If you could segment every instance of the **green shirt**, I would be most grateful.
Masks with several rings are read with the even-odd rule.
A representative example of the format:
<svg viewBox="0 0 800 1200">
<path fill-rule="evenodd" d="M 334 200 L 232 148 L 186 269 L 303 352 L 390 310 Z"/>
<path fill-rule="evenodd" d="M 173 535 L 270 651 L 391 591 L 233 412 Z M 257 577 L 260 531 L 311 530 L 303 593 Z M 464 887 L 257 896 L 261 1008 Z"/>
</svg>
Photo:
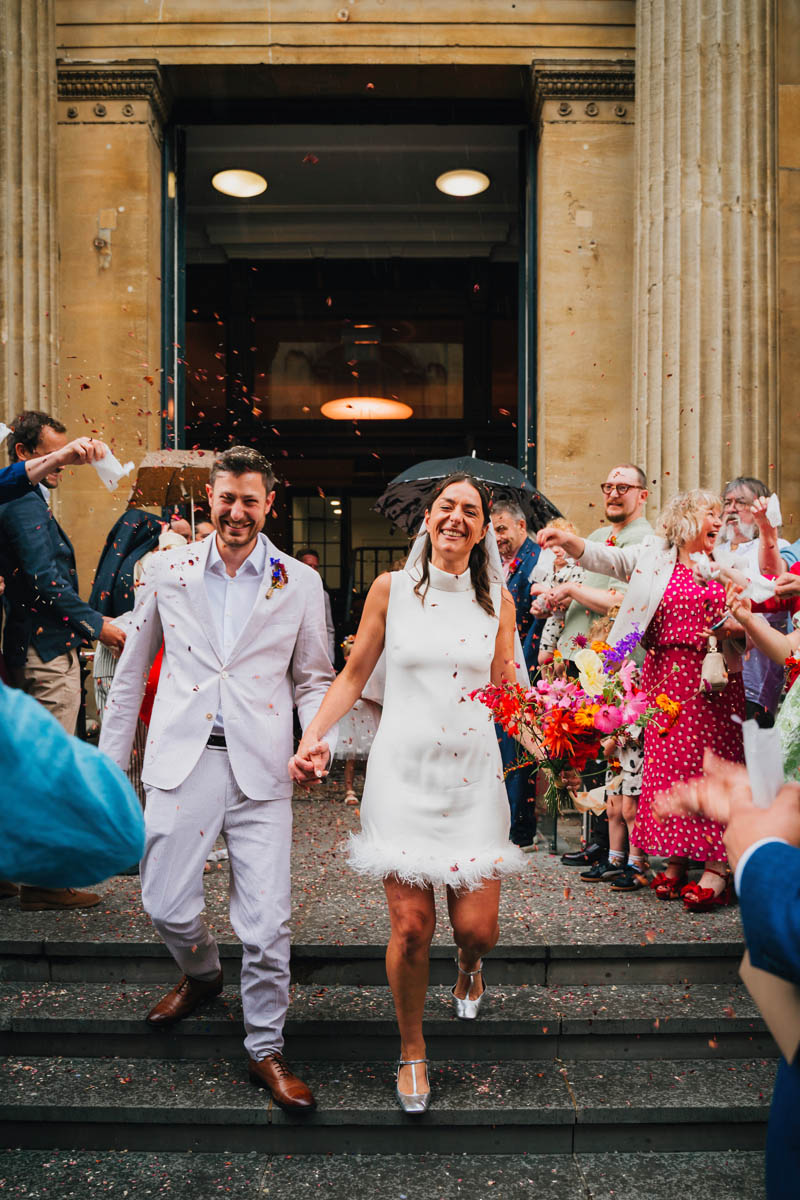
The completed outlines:
<svg viewBox="0 0 800 1200">
<path fill-rule="evenodd" d="M 565 659 L 572 659 L 579 648 L 573 642 L 576 635 L 587 635 L 598 614 L 574 600 L 567 609 L 563 632 L 558 643 L 558 648 Z M 646 536 L 653 533 L 652 527 L 645 517 L 639 517 L 615 534 L 614 526 L 610 524 L 597 529 L 588 536 L 589 541 L 605 543 L 611 535 L 615 535 L 615 546 L 624 547 L 641 542 Z M 607 591 L 625 592 L 627 584 L 614 577 L 587 571 L 582 581 L 584 586 Z"/>
</svg>

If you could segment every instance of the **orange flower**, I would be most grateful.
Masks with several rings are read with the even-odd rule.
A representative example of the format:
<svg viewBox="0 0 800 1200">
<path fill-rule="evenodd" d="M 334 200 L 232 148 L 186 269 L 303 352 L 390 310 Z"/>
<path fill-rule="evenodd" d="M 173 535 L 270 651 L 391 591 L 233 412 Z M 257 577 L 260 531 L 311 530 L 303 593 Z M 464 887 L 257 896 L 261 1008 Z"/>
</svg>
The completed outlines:
<svg viewBox="0 0 800 1200">
<path fill-rule="evenodd" d="M 606 642 L 602 640 L 596 640 L 591 642 L 591 649 L 596 653 L 601 653 L 610 650 L 611 646 Z"/>
<path fill-rule="evenodd" d="M 599 705 L 594 704 L 583 707 L 574 712 L 574 719 L 577 726 L 580 730 L 594 729 L 594 716 L 599 710 Z"/>
</svg>

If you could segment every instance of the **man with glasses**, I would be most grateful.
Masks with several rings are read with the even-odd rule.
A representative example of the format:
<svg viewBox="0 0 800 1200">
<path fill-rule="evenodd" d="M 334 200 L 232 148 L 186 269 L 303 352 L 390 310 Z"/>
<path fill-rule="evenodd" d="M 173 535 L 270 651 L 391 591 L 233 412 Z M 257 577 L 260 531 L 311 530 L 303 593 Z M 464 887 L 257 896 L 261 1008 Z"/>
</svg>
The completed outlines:
<svg viewBox="0 0 800 1200">
<path fill-rule="evenodd" d="M 722 528 L 720 534 L 720 542 L 725 543 L 735 552 L 744 569 L 759 570 L 759 529 L 751 510 L 755 499 L 768 496 L 770 490 L 760 479 L 742 476 L 729 481 L 723 492 Z M 785 676 L 783 666 L 775 663 L 759 650 L 752 648 L 744 659 L 742 668 L 746 700 L 746 717 L 757 721 L 761 727 L 772 727 Z M 785 633 L 787 625 L 786 612 L 762 614 L 772 626 Z M 777 544 L 778 552 L 783 556 L 789 549 L 789 542 L 780 538 Z"/>
<path fill-rule="evenodd" d="M 643 514 L 648 494 L 646 476 L 639 467 L 628 464 L 613 467 L 601 488 L 607 522 L 588 535 L 588 540 L 624 547 L 640 542 L 654 530 Z M 620 603 L 626 585 L 609 576 L 586 572 L 581 583 L 567 582 L 541 597 L 551 609 L 566 607 L 564 630 L 557 647 L 566 661 L 572 660 L 579 648 L 574 639 L 578 636 L 587 636 L 594 621 Z M 562 862 L 569 865 L 588 866 L 606 857 L 608 852 L 607 820 L 594 820 L 591 839 L 585 849 L 562 857 Z M 588 783 L 602 782 L 601 777 Z"/>
</svg>

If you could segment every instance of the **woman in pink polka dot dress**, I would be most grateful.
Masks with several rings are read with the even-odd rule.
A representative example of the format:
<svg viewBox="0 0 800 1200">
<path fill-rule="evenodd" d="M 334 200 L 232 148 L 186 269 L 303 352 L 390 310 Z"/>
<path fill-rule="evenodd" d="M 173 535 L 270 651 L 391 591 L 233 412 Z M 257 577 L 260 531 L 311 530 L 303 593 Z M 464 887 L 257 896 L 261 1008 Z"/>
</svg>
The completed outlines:
<svg viewBox="0 0 800 1200">
<path fill-rule="evenodd" d="M 645 759 L 642 788 L 635 830 L 636 842 L 649 853 L 669 858 L 668 867 L 652 883 L 659 898 L 672 899 L 682 893 L 687 908 L 698 908 L 701 889 L 723 892 L 728 879 L 722 826 L 703 816 L 670 816 L 661 824 L 652 813 L 653 797 L 678 782 L 701 776 L 705 748 L 730 761 L 743 761 L 741 726 L 733 718 L 745 719 L 745 698 L 741 672 L 730 674 L 728 684 L 719 692 L 705 692 L 700 689 L 701 667 L 708 643 L 703 631 L 721 619 L 725 609 L 725 591 L 721 583 L 699 583 L 690 568 L 678 560 L 663 597 L 642 641 L 647 651 L 642 673 L 642 684 L 652 697 L 662 693 L 682 705 L 677 721 L 669 728 L 667 719 L 651 722 L 645 730 Z M 705 863 L 704 877 L 699 884 L 686 884 L 686 860 Z"/>
<path fill-rule="evenodd" d="M 714 493 L 699 489 L 676 495 L 666 506 L 658 521 L 659 534 L 632 546 L 601 545 L 549 526 L 537 536 L 541 546 L 560 545 L 588 571 L 610 575 L 629 584 L 608 639 L 613 645 L 636 629 L 644 632 L 643 643 L 646 653 L 641 682 L 653 698 L 663 694 L 681 706 L 675 723 L 667 712 L 646 727 L 644 743 L 644 771 L 633 841 L 647 852 L 669 860 L 651 884 L 660 900 L 682 899 L 687 910 L 704 911 L 730 901 L 732 892 L 723 840 L 723 827 L 701 816 L 668 816 L 661 824 L 653 814 L 654 796 L 677 783 L 700 776 L 706 748 L 733 762 L 744 761 L 741 727 L 733 718 L 744 718 L 745 700 L 740 665 L 733 655 L 726 686 L 717 693 L 701 690 L 701 669 L 708 646 L 707 630 L 725 614 L 725 592 L 722 584 L 697 580 L 692 554 L 711 554 L 720 527 L 721 501 Z M 690 861 L 701 861 L 705 867 L 699 882 L 687 883 L 687 866 Z M 717 637 L 743 632 L 730 617 Z"/>
</svg>

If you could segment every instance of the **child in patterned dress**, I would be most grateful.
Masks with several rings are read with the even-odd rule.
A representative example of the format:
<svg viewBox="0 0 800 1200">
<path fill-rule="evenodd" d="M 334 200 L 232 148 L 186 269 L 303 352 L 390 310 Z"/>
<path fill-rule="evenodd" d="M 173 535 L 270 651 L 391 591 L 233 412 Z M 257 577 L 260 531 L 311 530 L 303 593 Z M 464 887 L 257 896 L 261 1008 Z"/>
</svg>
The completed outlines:
<svg viewBox="0 0 800 1200">
<path fill-rule="evenodd" d="M 606 773 L 606 794 L 609 840 L 608 859 L 599 861 L 579 876 L 585 882 L 610 882 L 612 891 L 633 892 L 647 887 L 645 858 L 641 849 L 634 844 L 633 831 L 641 789 L 644 760 L 644 728 L 636 725 L 622 727 L 602 741 L 603 752 L 609 764 Z M 618 611 L 616 607 L 592 624 L 589 639 L 605 641 Z M 640 683 L 637 670 L 631 682 Z"/>
<path fill-rule="evenodd" d="M 560 585 L 568 582 L 581 583 L 584 576 L 584 571 L 580 564 L 566 555 L 561 547 L 557 547 L 552 551 L 553 559 L 550 565 L 537 569 L 535 565 L 531 578 L 535 581 L 530 591 L 535 598 L 531 606 L 531 612 L 538 618 L 547 617 L 541 634 L 538 659 L 539 667 L 553 662 L 556 647 L 564 627 L 566 609 L 551 611 L 545 605 L 538 603 L 538 597 Z M 576 527 L 565 518 L 558 518 L 551 523 L 554 527 L 563 529 L 576 534 Z M 539 558 L 548 552 L 543 551 Z"/>
<path fill-rule="evenodd" d="M 357 805 L 360 801 L 354 789 L 356 762 L 367 760 L 379 723 L 381 714 L 381 706 L 375 702 L 361 697 L 347 715 L 340 721 L 335 757 L 344 760 L 345 804 L 350 805 Z M 354 641 L 354 635 L 348 635 L 341 644 L 345 662 L 348 658 Z"/>
</svg>

